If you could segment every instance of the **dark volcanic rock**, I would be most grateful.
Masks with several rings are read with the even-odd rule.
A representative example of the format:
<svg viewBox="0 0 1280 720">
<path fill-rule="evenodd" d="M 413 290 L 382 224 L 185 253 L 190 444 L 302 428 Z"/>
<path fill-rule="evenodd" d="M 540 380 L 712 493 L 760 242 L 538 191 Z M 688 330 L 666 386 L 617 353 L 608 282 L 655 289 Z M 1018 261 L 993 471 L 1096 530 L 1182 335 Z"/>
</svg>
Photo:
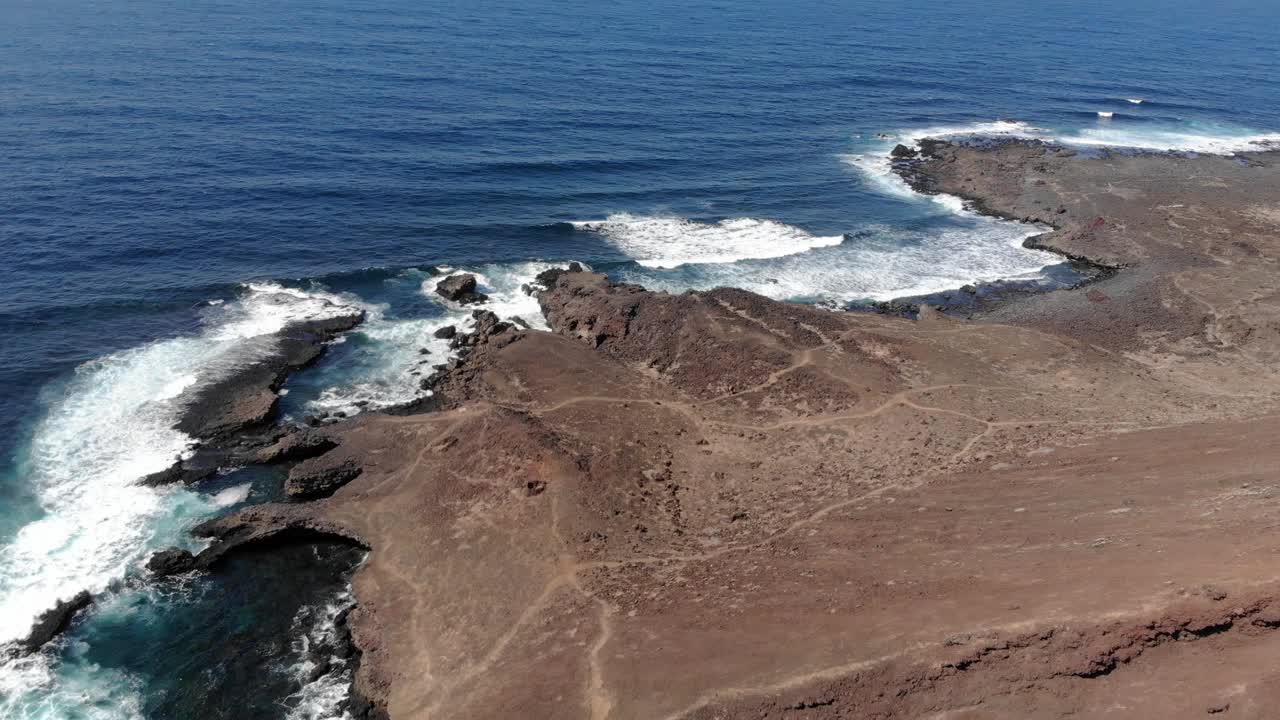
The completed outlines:
<svg viewBox="0 0 1280 720">
<path fill-rule="evenodd" d="M 476 291 L 477 283 L 475 276 L 471 274 L 464 274 L 447 277 L 436 285 L 436 293 L 451 301 L 467 304 L 484 302 L 488 300 L 488 296 Z"/>
<path fill-rule="evenodd" d="M 175 483 L 182 479 L 182 462 L 180 459 L 164 470 L 153 473 L 147 475 L 138 480 L 136 484 L 147 486 L 162 486 Z"/>
<path fill-rule="evenodd" d="M 358 720 L 388 720 L 389 716 L 384 708 L 379 707 L 357 690 L 353 689 L 346 703 L 345 711 Z"/>
<path fill-rule="evenodd" d="M 336 447 L 337 443 L 324 434 L 310 430 L 301 430 L 285 436 L 272 446 L 260 450 L 255 457 L 256 461 L 262 463 L 284 462 L 309 458 L 320 455 Z"/>
<path fill-rule="evenodd" d="M 82 591 L 70 599 L 58 601 L 56 605 L 38 616 L 28 636 L 17 642 L 16 647 L 18 654 L 23 655 L 34 653 L 66 629 L 76 614 L 92 603 L 92 596 L 86 591 Z"/>
<path fill-rule="evenodd" d="M 445 399 L 461 385 L 467 385 L 468 369 L 471 357 L 477 353 L 483 354 L 516 341 L 525 335 L 521 332 L 510 332 L 518 325 L 527 328 L 526 324 L 517 321 L 513 322 L 504 321 L 491 311 L 477 310 L 473 312 L 474 328 L 472 332 L 455 336 L 449 345 L 456 350 L 457 356 L 442 364 L 432 365 L 434 372 L 421 380 L 420 387 L 424 390 L 432 390 L 434 396 L 397 409 L 397 412 L 414 412 L 426 408 L 436 409 L 450 406 L 452 401 Z"/>
<path fill-rule="evenodd" d="M 173 465 L 166 469 L 143 477 L 136 484 L 154 487 L 178 483 L 191 484 L 205 480 L 215 475 L 217 471 L 217 467 L 196 467 L 179 458 Z"/>
<path fill-rule="evenodd" d="M 175 428 L 200 440 L 218 443 L 226 442 L 242 431 L 264 425 L 273 417 L 278 401 L 277 391 L 289 372 L 306 367 L 322 355 L 327 341 L 362 322 L 365 316 L 361 310 L 330 317 L 291 324 L 276 335 L 275 347 L 269 354 L 240 368 L 223 379 L 198 387 L 181 400 L 187 408 Z"/>
<path fill-rule="evenodd" d="M 511 327 L 511 324 L 501 321 L 497 315 L 490 311 L 478 310 L 473 312 L 473 317 L 475 321 L 475 328 L 473 332 L 469 334 L 471 337 L 482 338 L 490 335 L 499 333 Z"/>
<path fill-rule="evenodd" d="M 545 289 L 549 289 L 553 287 L 560 276 L 567 273 L 579 273 L 585 271 L 579 262 L 571 262 L 567 269 L 559 268 L 551 268 L 542 272 L 537 274 L 535 278 L 535 283 Z"/>
<path fill-rule="evenodd" d="M 898 143 L 893 149 L 890 154 L 895 159 L 909 159 L 917 157 L 918 152 L 914 149 Z"/>
<path fill-rule="evenodd" d="M 941 150 L 951 145 L 949 141 L 930 138 L 926 138 L 918 141 L 918 146 L 920 149 L 920 154 L 925 157 L 938 157 Z"/>
<path fill-rule="evenodd" d="M 147 561 L 147 569 L 155 576 L 168 576 L 185 573 L 196 569 L 198 565 L 196 558 L 188 551 L 178 548 L 170 548 L 156 553 Z"/>
<path fill-rule="evenodd" d="M 475 291 L 477 286 L 477 281 L 474 275 L 468 274 L 464 274 L 448 277 L 436 284 L 436 292 L 450 300 L 458 300 L 466 293 L 470 293 Z"/>
<path fill-rule="evenodd" d="M 306 506 L 299 504 L 270 504 L 246 508 L 232 514 L 211 519 L 193 527 L 192 536 L 212 539 L 212 544 L 195 556 L 195 569 L 212 569 L 222 560 L 242 548 L 270 546 L 274 544 L 301 541 L 336 540 L 368 550 L 368 544 L 359 536 L 346 527 L 314 519 L 301 512 Z"/>
<path fill-rule="evenodd" d="M 323 456 L 302 462 L 290 472 L 285 484 L 285 491 L 288 496 L 295 498 L 314 498 L 327 496 L 360 475 L 362 468 L 354 462 L 349 460 L 336 463 L 328 458 Z"/>
<path fill-rule="evenodd" d="M 436 330 L 433 334 L 435 338 L 448 340 L 454 337 L 457 333 L 456 327 L 452 325 L 448 325 Z"/>
</svg>

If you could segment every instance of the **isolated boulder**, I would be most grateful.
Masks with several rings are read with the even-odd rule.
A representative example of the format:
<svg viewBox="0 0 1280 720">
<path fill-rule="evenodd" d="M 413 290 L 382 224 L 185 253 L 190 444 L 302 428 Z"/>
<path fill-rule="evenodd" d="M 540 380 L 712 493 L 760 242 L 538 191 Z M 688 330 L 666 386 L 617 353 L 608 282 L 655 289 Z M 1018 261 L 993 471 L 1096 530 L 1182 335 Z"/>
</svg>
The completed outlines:
<svg viewBox="0 0 1280 720">
<path fill-rule="evenodd" d="M 477 285 L 476 277 L 471 274 L 463 274 L 447 277 L 436 284 L 436 293 L 451 301 L 467 304 L 484 302 L 488 300 L 488 296 L 476 291 Z"/>
</svg>

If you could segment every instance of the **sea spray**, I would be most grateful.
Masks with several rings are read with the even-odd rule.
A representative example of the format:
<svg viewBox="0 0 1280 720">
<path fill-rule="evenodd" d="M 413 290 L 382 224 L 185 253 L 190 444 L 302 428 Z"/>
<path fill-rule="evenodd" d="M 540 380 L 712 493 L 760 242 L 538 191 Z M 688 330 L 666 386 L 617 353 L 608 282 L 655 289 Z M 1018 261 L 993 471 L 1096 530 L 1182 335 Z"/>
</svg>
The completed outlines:
<svg viewBox="0 0 1280 720">
<path fill-rule="evenodd" d="M 673 268 L 688 264 L 729 263 L 747 259 L 776 258 L 840 244 L 844 238 L 840 235 L 816 236 L 802 229 L 773 220 L 744 217 L 723 219 L 715 222 L 700 222 L 680 217 L 646 216 L 618 213 L 603 220 L 573 221 L 571 225 L 582 231 L 599 233 L 621 252 L 642 266 L 658 268 Z"/>
<path fill-rule="evenodd" d="M 287 711 L 286 720 L 330 720 L 349 717 L 343 707 L 349 695 L 355 665 L 346 620 L 355 603 L 349 586 L 326 604 L 304 606 L 295 614 L 291 631 L 294 637 L 291 645 L 294 661 L 281 669 L 301 687 L 283 701 Z"/>
<path fill-rule="evenodd" d="M 47 415 L 36 426 L 27 455 L 27 478 L 37 495 L 44 514 L 21 528 L 0 551 L 0 643 L 26 636 L 34 618 L 58 600 L 85 590 L 101 596 L 119 590 L 121 580 L 134 573 L 149 553 L 162 547 L 193 544 L 185 531 L 195 522 L 248 497 L 248 487 L 224 489 L 212 497 L 185 487 L 152 488 L 136 484 L 139 478 L 163 469 L 192 450 L 194 440 L 173 428 L 181 415 L 183 391 L 216 380 L 272 347 L 269 335 L 296 321 L 320 318 L 351 311 L 337 296 L 263 284 L 248 286 L 238 302 L 209 306 L 203 331 L 194 336 L 173 338 L 118 352 L 81 365 L 49 398 Z M 0 690 L 9 717 L 44 717 L 44 708 L 58 708 L 58 693 L 74 692 L 81 696 L 109 698 L 103 718 L 128 707 L 118 696 L 119 677 L 97 684 L 106 675 L 56 667 L 59 654 L 73 657 L 77 646 L 61 644 L 27 659 L 0 664 Z"/>
<path fill-rule="evenodd" d="M 429 301 L 434 311 L 424 316 L 395 316 L 387 304 L 365 304 L 368 316 L 359 328 L 349 334 L 339 361 L 327 364 L 300 381 L 312 391 L 310 396 L 289 399 L 294 415 L 338 413 L 349 416 L 360 412 L 404 405 L 427 395 L 420 382 L 434 371 L 434 366 L 448 362 L 456 353 L 447 340 L 435 337 L 435 331 L 452 324 L 465 333 L 474 326 L 473 312 L 480 310 L 492 312 L 504 321 L 518 320 L 532 329 L 547 328 L 531 286 L 539 272 L 567 264 L 530 261 L 504 264 L 496 263 L 460 268 L 439 268 L 434 275 L 417 271 L 394 278 L 398 284 L 414 283 L 416 295 Z M 435 292 L 435 285 L 450 274 L 470 273 L 476 276 L 480 290 L 490 297 L 487 302 L 464 306 L 449 302 Z"/>
</svg>

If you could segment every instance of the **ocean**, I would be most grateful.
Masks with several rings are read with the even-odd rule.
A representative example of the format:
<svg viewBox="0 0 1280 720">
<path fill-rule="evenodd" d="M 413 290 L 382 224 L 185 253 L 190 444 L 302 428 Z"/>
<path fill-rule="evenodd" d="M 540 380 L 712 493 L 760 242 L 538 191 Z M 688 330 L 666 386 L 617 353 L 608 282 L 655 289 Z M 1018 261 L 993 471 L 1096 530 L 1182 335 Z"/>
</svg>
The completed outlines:
<svg viewBox="0 0 1280 720">
<path fill-rule="evenodd" d="M 366 309 L 368 321 L 286 385 L 285 415 L 364 411 L 413 400 L 424 366 L 449 352 L 431 331 L 467 316 L 433 294 L 433 268 L 477 272 L 496 312 L 540 325 L 537 303 L 520 289 L 541 269 L 575 259 L 621 280 L 670 291 L 733 285 L 781 299 L 840 307 L 1003 279 L 1053 284 L 1060 258 L 1020 247 L 1038 228 L 975 216 L 954 199 L 918 197 L 887 173 L 887 150 L 924 134 L 1043 137 L 1092 151 L 1108 147 L 1226 154 L 1280 138 L 1280 3 L 1168 0 L 1094 2 L 801 0 L 520 0 L 348 1 L 0 0 L 0 407 L 0 643 L 24 635 L 32 618 L 57 598 L 92 589 L 99 601 L 61 638 L 33 657 L 0 663 L 0 718 L 339 718 L 351 667 L 324 655 L 361 554 L 340 545 L 316 544 L 238 558 L 213 575 L 156 583 L 140 567 L 152 551 L 174 545 L 200 547 L 186 532 L 195 522 L 280 495 L 281 473 L 268 468 L 234 469 L 199 487 L 153 489 L 133 484 L 190 449 L 191 440 L 173 428 L 177 396 L 259 352 L 270 332 L 336 304 Z"/>
</svg>

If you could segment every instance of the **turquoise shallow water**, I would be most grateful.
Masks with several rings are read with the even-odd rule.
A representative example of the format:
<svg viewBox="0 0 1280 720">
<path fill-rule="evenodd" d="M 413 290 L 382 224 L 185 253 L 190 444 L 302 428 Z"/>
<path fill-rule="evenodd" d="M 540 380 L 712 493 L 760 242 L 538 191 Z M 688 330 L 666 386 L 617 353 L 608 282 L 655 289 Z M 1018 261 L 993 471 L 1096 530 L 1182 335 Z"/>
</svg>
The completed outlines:
<svg viewBox="0 0 1280 720">
<path fill-rule="evenodd" d="M 189 446 L 172 428 L 175 396 L 260 350 L 264 337 L 290 319 L 327 312 L 327 302 L 364 307 L 371 319 L 317 366 L 290 380 L 285 412 L 353 411 L 412 398 L 426 346 L 436 359 L 446 351 L 429 333 L 461 315 L 431 296 L 426 264 L 479 271 L 500 312 L 537 322 L 536 306 L 518 287 L 547 263 L 578 259 L 617 277 L 672 291 L 730 283 L 784 299 L 841 304 L 1010 277 L 1038 277 L 1051 258 L 1017 246 L 1033 229 L 965 215 L 955 204 L 914 197 L 884 173 L 883 152 L 923 131 L 1053 137 L 1080 145 L 1229 152 L 1280 133 L 1280 6 L 1246 2 L 917 2 L 908 7 L 862 0 L 635 2 L 332 2 L 0 1 L 0 146 L 4 183 L 0 202 L 0 385 L 0 642 L 54 598 L 90 587 L 104 599 L 64 640 L 30 662 L 0 666 L 0 717 L 194 717 L 243 697 L 246 717 L 334 717 L 341 673 L 316 684 L 298 643 L 323 628 L 355 557 L 336 548 L 299 550 L 284 561 L 241 562 L 217 577 L 162 588 L 142 581 L 138 566 L 152 549 L 183 542 L 193 522 L 278 493 L 279 476 L 243 470 L 196 489 L 143 490 L 131 484 Z"/>
</svg>

